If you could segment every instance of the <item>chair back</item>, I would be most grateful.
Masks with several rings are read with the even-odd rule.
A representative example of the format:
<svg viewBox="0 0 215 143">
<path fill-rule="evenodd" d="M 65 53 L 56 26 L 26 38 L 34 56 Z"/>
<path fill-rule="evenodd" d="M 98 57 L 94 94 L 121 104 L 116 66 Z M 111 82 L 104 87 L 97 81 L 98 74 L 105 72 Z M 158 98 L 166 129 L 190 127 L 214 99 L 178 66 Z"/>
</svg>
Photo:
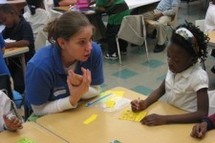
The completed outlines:
<svg viewBox="0 0 215 143">
<path fill-rule="evenodd" d="M 122 21 L 119 31 L 117 35 L 117 37 L 126 41 L 130 43 L 132 43 L 140 46 L 143 45 L 144 41 L 144 40 L 146 36 L 145 24 L 143 15 L 128 15 L 130 16 L 125 16 Z"/>
</svg>

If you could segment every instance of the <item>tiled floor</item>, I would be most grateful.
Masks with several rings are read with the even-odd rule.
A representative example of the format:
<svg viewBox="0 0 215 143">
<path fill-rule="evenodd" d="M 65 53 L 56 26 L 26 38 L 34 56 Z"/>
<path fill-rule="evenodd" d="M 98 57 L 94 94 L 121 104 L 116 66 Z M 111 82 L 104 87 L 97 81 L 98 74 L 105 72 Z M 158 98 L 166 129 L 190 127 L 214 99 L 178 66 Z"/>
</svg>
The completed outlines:
<svg viewBox="0 0 215 143">
<path fill-rule="evenodd" d="M 136 91 L 145 95 L 149 95 L 162 81 L 165 77 L 167 69 L 166 58 L 166 50 L 160 53 L 153 53 L 153 49 L 156 41 L 151 39 L 147 39 L 149 52 L 149 62 L 147 62 L 145 51 L 142 47 L 133 47 L 129 46 L 127 55 L 122 56 L 122 66 L 119 65 L 118 60 L 114 61 L 112 60 L 108 60 L 104 59 L 104 67 L 105 83 L 103 86 L 104 90 L 118 86 L 122 86 Z M 186 3 L 181 3 L 178 20 L 178 24 L 183 23 L 186 19 L 190 22 L 195 22 L 196 19 L 204 19 L 205 13 L 203 9 L 202 3 L 194 2 L 189 5 L 189 10 L 187 10 L 188 7 Z M 210 79 L 210 87 L 212 90 L 215 86 L 215 82 L 214 78 L 215 74 L 212 74 L 210 71 L 211 66 L 214 65 L 214 58 L 210 56 L 209 57 L 206 62 L 207 69 Z M 105 49 L 104 50 L 105 53 Z"/>
</svg>

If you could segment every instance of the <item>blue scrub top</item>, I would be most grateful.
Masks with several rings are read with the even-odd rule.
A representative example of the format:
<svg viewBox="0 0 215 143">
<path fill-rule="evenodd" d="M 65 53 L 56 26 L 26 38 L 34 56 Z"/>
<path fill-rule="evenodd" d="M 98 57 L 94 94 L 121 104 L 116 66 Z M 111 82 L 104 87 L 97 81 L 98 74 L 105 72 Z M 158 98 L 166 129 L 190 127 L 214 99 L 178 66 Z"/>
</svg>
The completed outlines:
<svg viewBox="0 0 215 143">
<path fill-rule="evenodd" d="M 69 96 L 69 90 L 67 84 L 67 74 L 64 69 L 61 59 L 60 48 L 56 44 L 52 44 L 42 48 L 36 52 L 36 53 L 33 57 L 29 62 L 27 66 L 26 72 L 25 83 L 25 88 L 26 98 L 29 103 L 35 105 L 41 105 L 48 102 L 48 101 L 52 101 Z M 78 62 L 75 71 L 78 74 L 82 74 L 81 67 L 91 70 L 92 80 L 91 85 L 100 85 L 104 82 L 103 69 L 103 59 L 101 49 L 96 43 L 92 43 L 92 49 L 91 54 L 87 61 L 83 62 Z"/>
<path fill-rule="evenodd" d="M 6 74 L 10 75 L 9 69 L 8 68 L 5 62 L 5 60 L 3 56 L 3 52 L 2 49 L 5 48 L 5 44 L 4 40 L 2 36 L 2 34 L 0 34 L 0 74 Z"/>
</svg>

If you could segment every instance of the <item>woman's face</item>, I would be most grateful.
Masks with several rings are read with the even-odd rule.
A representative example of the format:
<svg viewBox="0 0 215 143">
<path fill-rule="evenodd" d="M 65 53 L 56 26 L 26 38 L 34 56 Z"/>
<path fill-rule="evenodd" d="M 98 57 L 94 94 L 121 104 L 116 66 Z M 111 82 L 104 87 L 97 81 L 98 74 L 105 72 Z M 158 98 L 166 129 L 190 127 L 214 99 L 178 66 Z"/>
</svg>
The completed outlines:
<svg viewBox="0 0 215 143">
<path fill-rule="evenodd" d="M 58 44 L 60 45 L 62 53 L 63 59 L 66 59 L 68 63 L 69 62 L 73 62 L 75 60 L 82 61 L 82 62 L 87 60 L 89 57 L 91 53 L 92 47 L 92 41 L 93 31 L 91 26 L 88 26 L 81 28 L 79 32 L 78 32 L 74 35 L 68 40 L 63 40 L 63 42 L 59 42 L 58 40 Z"/>
<path fill-rule="evenodd" d="M 193 59 L 195 58 L 192 58 L 188 52 L 183 48 L 178 46 L 179 45 L 173 44 L 169 44 L 168 48 L 167 49 L 168 64 L 170 71 L 172 71 L 174 73 L 179 73 L 185 70 L 193 64 Z"/>
</svg>

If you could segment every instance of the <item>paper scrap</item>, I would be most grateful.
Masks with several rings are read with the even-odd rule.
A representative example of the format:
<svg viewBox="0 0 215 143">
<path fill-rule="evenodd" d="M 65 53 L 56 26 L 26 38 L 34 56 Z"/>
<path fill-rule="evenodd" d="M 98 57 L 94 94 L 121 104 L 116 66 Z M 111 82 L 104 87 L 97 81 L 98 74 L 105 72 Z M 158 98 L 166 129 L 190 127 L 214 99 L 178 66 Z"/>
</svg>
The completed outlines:
<svg viewBox="0 0 215 143">
<path fill-rule="evenodd" d="M 106 103 L 105 103 L 107 108 L 111 108 L 115 106 L 114 105 L 117 103 L 113 100 L 107 100 Z"/>
<path fill-rule="evenodd" d="M 121 120 L 126 120 L 139 122 L 140 121 L 147 115 L 147 112 L 146 111 L 138 112 L 134 112 L 130 110 L 124 110 L 121 114 L 119 118 Z"/>
<path fill-rule="evenodd" d="M 37 143 L 27 138 L 23 138 L 18 141 L 15 143 Z"/>
<path fill-rule="evenodd" d="M 97 115 L 98 114 L 92 114 L 91 116 L 86 119 L 83 123 L 86 125 L 87 125 L 94 121 L 95 119 L 96 121 Z"/>
<path fill-rule="evenodd" d="M 113 94 L 117 96 L 121 96 L 120 97 L 124 96 L 125 92 L 124 91 L 116 90 L 109 90 L 104 92 L 101 94 L 106 94 L 104 95 L 109 94 Z"/>
</svg>

